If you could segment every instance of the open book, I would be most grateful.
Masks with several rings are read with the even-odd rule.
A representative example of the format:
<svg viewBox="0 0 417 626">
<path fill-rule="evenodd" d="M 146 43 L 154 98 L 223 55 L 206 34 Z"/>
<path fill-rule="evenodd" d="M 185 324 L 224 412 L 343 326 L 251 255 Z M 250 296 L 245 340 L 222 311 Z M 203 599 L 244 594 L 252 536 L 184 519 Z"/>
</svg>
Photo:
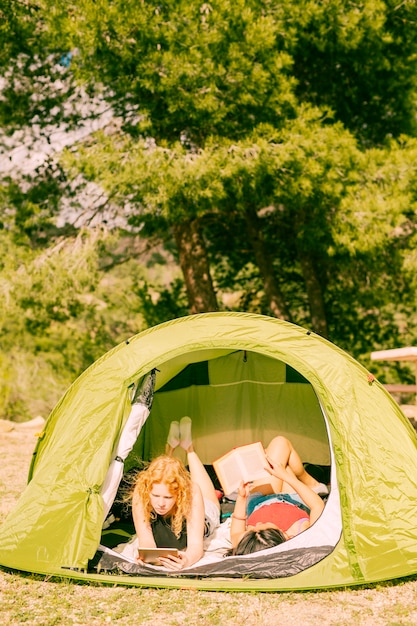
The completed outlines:
<svg viewBox="0 0 417 626">
<path fill-rule="evenodd" d="M 221 485 L 225 495 L 229 495 L 237 490 L 242 481 L 245 483 L 256 481 L 262 481 L 257 483 L 255 490 L 265 494 L 272 493 L 271 476 L 265 469 L 269 464 L 261 441 L 234 448 L 229 452 L 213 462 L 213 466 Z"/>
</svg>

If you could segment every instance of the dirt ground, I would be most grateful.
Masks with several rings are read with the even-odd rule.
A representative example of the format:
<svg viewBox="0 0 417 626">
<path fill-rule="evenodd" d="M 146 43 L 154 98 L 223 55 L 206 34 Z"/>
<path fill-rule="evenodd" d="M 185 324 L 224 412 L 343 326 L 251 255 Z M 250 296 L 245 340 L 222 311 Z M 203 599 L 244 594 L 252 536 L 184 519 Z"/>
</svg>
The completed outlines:
<svg viewBox="0 0 417 626">
<path fill-rule="evenodd" d="M 26 485 L 31 459 L 37 440 L 36 434 L 40 431 L 38 423 L 32 427 L 23 428 L 19 426 L 8 432 L 2 431 L 0 425 L 0 456 L 1 460 L 0 469 L 0 487 L 1 491 L 0 510 L 0 523 L 11 509 Z"/>
</svg>

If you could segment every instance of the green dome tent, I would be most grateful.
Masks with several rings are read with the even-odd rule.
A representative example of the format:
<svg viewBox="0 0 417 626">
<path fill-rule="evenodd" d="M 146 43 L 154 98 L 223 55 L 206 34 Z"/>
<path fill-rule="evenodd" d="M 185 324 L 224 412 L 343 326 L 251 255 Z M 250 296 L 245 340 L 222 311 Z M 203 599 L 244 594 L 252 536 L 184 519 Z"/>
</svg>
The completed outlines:
<svg viewBox="0 0 417 626">
<path fill-rule="evenodd" d="M 72 385 L 51 414 L 36 447 L 26 489 L 0 529 L 0 565 L 17 570 L 128 585 L 204 589 L 277 591 L 363 584 L 417 573 L 417 531 L 414 517 L 417 494 L 417 441 L 415 432 L 391 397 L 358 362 L 323 338 L 292 324 L 264 316 L 241 313 L 207 313 L 174 320 L 144 331 L 110 351 L 87 369 Z M 191 415 L 195 446 L 206 465 L 232 447 L 260 439 L 266 445 L 276 433 L 289 436 L 305 462 L 330 468 L 330 495 L 321 518 L 309 530 L 288 542 L 287 551 L 275 553 L 275 548 L 246 557 L 231 557 L 231 577 L 225 565 L 214 565 L 207 575 L 200 571 L 166 575 L 118 573 L 93 573 L 87 569 L 101 542 L 103 521 L 111 504 L 109 480 L 113 465 L 129 469 L 137 455 L 145 460 L 163 452 L 169 421 Z M 280 563 L 298 550 L 304 555 L 316 551 L 314 563 L 297 567 L 294 573 L 280 575 Z M 145 403 L 131 423 L 139 393 L 151 375 L 154 393 L 150 414 Z M 235 573 L 240 559 L 246 559 L 240 576 Z M 127 431 L 134 446 L 124 444 Z"/>
</svg>

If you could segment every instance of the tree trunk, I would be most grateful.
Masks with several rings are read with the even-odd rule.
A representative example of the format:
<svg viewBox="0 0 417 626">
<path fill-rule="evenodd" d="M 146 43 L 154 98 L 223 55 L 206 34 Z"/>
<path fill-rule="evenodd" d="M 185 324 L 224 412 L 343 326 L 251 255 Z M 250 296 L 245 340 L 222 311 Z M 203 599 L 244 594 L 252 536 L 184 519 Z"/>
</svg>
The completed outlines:
<svg viewBox="0 0 417 626">
<path fill-rule="evenodd" d="M 322 287 L 318 278 L 315 266 L 314 259 L 308 254 L 304 252 L 299 252 L 298 255 L 306 288 L 310 311 L 312 325 L 313 331 L 324 337 L 328 338 L 328 328 L 325 310 Z"/>
<path fill-rule="evenodd" d="M 266 247 L 262 233 L 261 227 L 261 223 L 255 211 L 252 207 L 248 207 L 246 213 L 246 220 L 248 236 L 253 250 L 256 264 L 258 266 L 263 282 L 265 293 L 268 300 L 268 305 L 272 315 L 280 319 L 289 321 L 291 316 L 283 295 L 276 280 L 272 260 L 266 249 Z"/>
<path fill-rule="evenodd" d="M 199 228 L 197 219 L 190 221 L 183 221 L 173 225 L 173 231 L 178 251 L 180 264 L 184 277 L 191 314 L 201 313 L 218 310 L 217 301 L 212 282 L 208 260 L 204 241 Z"/>
</svg>

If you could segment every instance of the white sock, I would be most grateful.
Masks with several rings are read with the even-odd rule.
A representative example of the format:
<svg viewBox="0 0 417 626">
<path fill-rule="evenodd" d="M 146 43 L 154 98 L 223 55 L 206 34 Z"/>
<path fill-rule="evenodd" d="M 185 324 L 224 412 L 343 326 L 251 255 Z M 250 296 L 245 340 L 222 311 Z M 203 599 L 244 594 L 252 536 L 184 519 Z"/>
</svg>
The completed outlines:
<svg viewBox="0 0 417 626">
<path fill-rule="evenodd" d="M 180 426 L 178 421 L 172 421 L 170 425 L 169 434 L 168 432 L 167 442 L 169 446 L 174 449 L 175 448 L 180 444 Z"/>
<path fill-rule="evenodd" d="M 316 493 L 320 495 L 325 495 L 329 494 L 329 491 L 326 485 L 322 483 L 320 483 L 311 488 Z"/>
<path fill-rule="evenodd" d="M 190 417 L 185 416 L 180 420 L 179 427 L 180 445 L 186 452 L 191 445 L 192 443 L 192 432 L 191 434 L 192 421 Z"/>
</svg>

